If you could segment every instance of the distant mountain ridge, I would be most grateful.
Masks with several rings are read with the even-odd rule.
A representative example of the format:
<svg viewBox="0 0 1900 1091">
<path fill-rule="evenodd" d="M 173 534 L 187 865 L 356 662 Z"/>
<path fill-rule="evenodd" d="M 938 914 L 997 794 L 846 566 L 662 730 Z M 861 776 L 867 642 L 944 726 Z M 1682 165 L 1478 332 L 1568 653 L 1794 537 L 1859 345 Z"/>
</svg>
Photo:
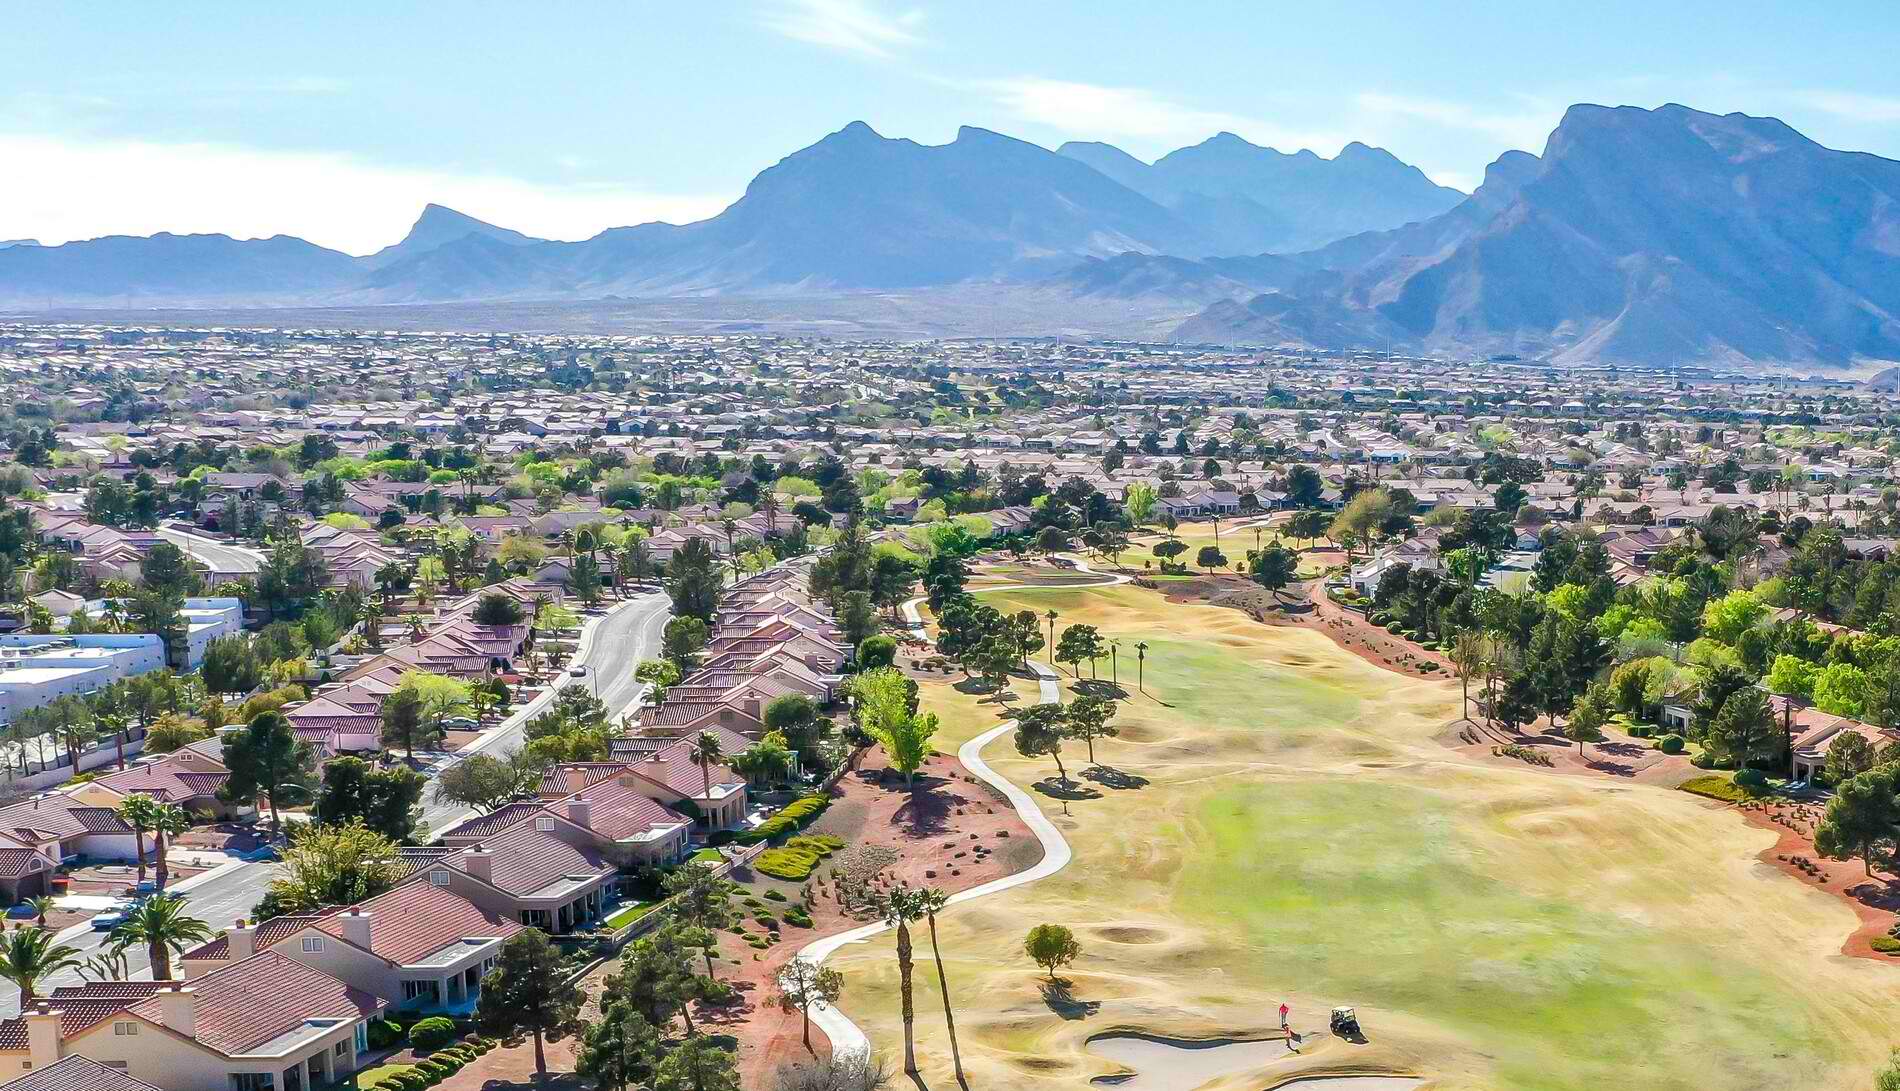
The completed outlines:
<svg viewBox="0 0 1900 1091">
<path fill-rule="evenodd" d="M 610 229 L 580 243 L 543 241 L 431 203 L 402 241 L 358 260 L 313 246 L 296 254 L 275 240 L 182 244 L 173 236 L 66 244 L 29 263 L 0 252 L 0 303 L 53 306 L 116 303 L 196 305 L 218 302 L 222 290 L 237 302 L 315 305 L 620 295 L 637 296 L 915 289 L 969 282 L 1036 280 L 1082 260 L 1126 253 L 1213 256 L 1254 252 L 1261 237 L 1286 237 L 1303 213 L 1294 184 L 1285 184 L 1287 209 L 1267 208 L 1265 185 L 1252 175 L 1221 182 L 1222 165 L 1199 160 L 1226 155 L 1236 172 L 1273 173 L 1259 158 L 1319 164 L 1336 176 L 1361 159 L 1368 173 L 1388 172 L 1437 192 L 1418 172 L 1370 148 L 1331 161 L 1210 140 L 1213 150 L 1163 162 L 1188 164 L 1195 192 L 1166 188 L 1172 207 L 1073 156 L 979 128 L 963 127 L 952 142 L 936 146 L 883 136 L 855 121 L 759 173 L 741 198 L 715 217 L 687 225 L 652 224 Z M 1368 217 L 1333 230 L 1328 239 L 1385 223 L 1392 216 L 1373 181 L 1364 181 Z M 1327 212 L 1336 225 L 1352 218 L 1340 197 Z M 258 266 L 250 284 L 237 275 L 246 261 Z"/>
<path fill-rule="evenodd" d="M 1538 159 L 1507 155 L 1470 199 L 1441 217 L 1372 238 L 1349 239 L 1296 259 L 1309 267 L 1345 273 L 1332 290 L 1303 290 L 1296 310 L 1270 292 L 1246 301 L 1220 300 L 1176 330 L 1180 340 L 1358 346 L 1384 341 L 1430 351 L 1505 351 L 1570 360 L 1657 362 L 1684 360 L 1847 365 L 1900 358 L 1900 161 L 1824 148 L 1776 119 L 1707 114 L 1674 104 L 1651 110 L 1583 105 L 1570 108 Z"/>
<path fill-rule="evenodd" d="M 545 241 L 431 204 L 401 242 L 360 259 L 287 236 L 239 241 L 220 235 L 117 236 L 50 247 L 0 246 L 0 308 L 335 307 L 426 303 L 732 297 L 781 315 L 799 299 L 963 289 L 1010 293 L 1064 334 L 1089 332 L 1061 317 L 1064 300 L 1097 317 L 1124 301 L 1168 323 L 1181 341 L 1518 355 L 1607 362 L 1743 361 L 1854 366 L 1900 359 L 1900 162 L 1827 149 L 1775 119 L 1704 113 L 1676 105 L 1647 109 L 1578 105 L 1567 112 L 1540 154 L 1505 152 L 1469 197 L 1444 189 L 1381 150 L 1353 143 L 1332 159 L 1273 151 L 1225 133 L 1145 163 L 1108 144 L 1070 143 L 1056 151 L 970 126 L 942 146 L 883 136 L 857 121 L 759 172 L 739 200 L 706 221 L 613 228 L 581 242 Z"/>
<path fill-rule="evenodd" d="M 1201 143 L 1171 152 L 1149 165 L 1108 144 L 1073 142 L 1058 147 L 1058 153 L 1078 159 L 1220 236 L 1224 244 L 1215 251 L 1221 254 L 1304 251 L 1365 231 L 1394 228 L 1441 214 L 1465 199 L 1464 193 L 1432 183 L 1422 172 L 1382 150 L 1352 141 L 1330 160 L 1305 149 L 1291 154 L 1257 146 L 1232 133 L 1223 132 Z"/>
</svg>

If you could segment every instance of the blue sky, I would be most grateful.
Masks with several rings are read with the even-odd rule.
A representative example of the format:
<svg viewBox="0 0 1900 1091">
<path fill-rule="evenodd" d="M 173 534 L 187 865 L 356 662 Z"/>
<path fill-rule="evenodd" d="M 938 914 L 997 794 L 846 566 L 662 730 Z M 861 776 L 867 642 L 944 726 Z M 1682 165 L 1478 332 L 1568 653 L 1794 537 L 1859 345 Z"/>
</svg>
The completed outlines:
<svg viewBox="0 0 1900 1091">
<path fill-rule="evenodd" d="M 1705 110 L 1777 115 L 1826 145 L 1900 157 L 1899 5 L 1866 3 L 1488 3 L 1070 2 L 1059 0 L 933 4 L 854 0 L 761 0 L 750 2 L 224 4 L 35 4 L 9 8 L 6 62 L 0 73 L 0 236 L 60 241 L 117 232 L 222 231 L 245 237 L 285 232 L 358 253 L 395 241 L 428 199 L 534 234 L 577 239 L 616 224 L 707 216 L 738 196 L 757 170 L 859 117 L 885 134 L 942 143 L 962 124 L 980 125 L 1052 147 L 1067 139 L 1105 139 L 1147 159 L 1225 129 L 1285 151 L 1307 146 L 1327 156 L 1352 139 L 1386 147 L 1442 182 L 1469 190 L 1490 160 L 1509 147 L 1537 151 L 1567 105 L 1580 101 L 1651 106 L 1674 100 Z"/>
</svg>

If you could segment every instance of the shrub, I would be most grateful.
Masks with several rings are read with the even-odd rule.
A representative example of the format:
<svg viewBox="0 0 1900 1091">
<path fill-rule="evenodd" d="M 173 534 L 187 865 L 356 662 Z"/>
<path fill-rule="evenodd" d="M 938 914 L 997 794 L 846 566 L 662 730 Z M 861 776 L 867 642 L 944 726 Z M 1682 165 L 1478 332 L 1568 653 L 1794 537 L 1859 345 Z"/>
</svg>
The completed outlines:
<svg viewBox="0 0 1900 1091">
<path fill-rule="evenodd" d="M 1714 768 L 1715 763 L 1712 755 L 1706 751 L 1694 755 L 1691 759 L 1691 764 L 1697 768 L 1704 769 L 1710 769 Z"/>
<path fill-rule="evenodd" d="M 768 900 L 783 902 L 787 900 L 786 896 L 775 888 L 766 891 L 763 897 Z"/>
<path fill-rule="evenodd" d="M 1383 626 L 1389 633 L 1398 634 L 1403 631 L 1403 623 L 1399 621 L 1392 621 Z"/>
<path fill-rule="evenodd" d="M 1737 784 L 1728 778 L 1718 775 L 1709 775 L 1691 779 L 1679 786 L 1681 790 L 1707 798 L 1733 803 L 1746 800 L 1751 794 L 1746 787 Z"/>
<path fill-rule="evenodd" d="M 820 858 L 817 854 L 801 849 L 786 847 L 767 849 L 754 862 L 754 868 L 762 873 L 775 878 L 790 881 L 798 881 L 807 878 L 819 863 Z"/>
<path fill-rule="evenodd" d="M 734 841 L 743 844 L 755 844 L 795 832 L 817 818 L 829 806 L 829 796 L 814 793 L 795 800 L 777 814 L 763 822 L 758 826 L 735 835 Z"/>
<path fill-rule="evenodd" d="M 813 922 L 809 913 L 801 906 L 794 905 L 787 908 L 783 914 L 783 919 L 786 924 L 801 928 L 809 928 L 813 926 Z"/>
<path fill-rule="evenodd" d="M 371 1049 L 380 1050 L 389 1048 L 401 1041 L 404 1032 L 401 1026 L 385 1019 L 376 1019 L 369 1024 L 367 1030 L 367 1040 Z"/>
<path fill-rule="evenodd" d="M 1877 936 L 1870 940 L 1870 947 L 1877 952 L 1889 954 L 1895 954 L 1900 953 L 1900 940 L 1890 936 Z"/>
<path fill-rule="evenodd" d="M 456 1035 L 456 1028 L 454 1022 L 446 1017 L 437 1016 L 424 1019 L 415 1024 L 409 1031 L 409 1040 L 412 1046 L 418 1050 L 435 1050 L 453 1040 Z"/>
<path fill-rule="evenodd" d="M 1735 774 L 1734 783 L 1746 789 L 1752 794 L 1758 794 L 1767 789 L 1767 777 L 1761 770 L 1752 768 L 1743 768 Z"/>
<path fill-rule="evenodd" d="M 1680 734 L 1671 733 L 1658 738 L 1654 744 L 1656 749 L 1666 754 L 1681 754 L 1685 747 L 1685 741 Z"/>
<path fill-rule="evenodd" d="M 1626 730 L 1627 734 L 1634 738 L 1650 738 L 1654 733 L 1655 729 L 1652 725 L 1640 724 L 1632 724 Z"/>
</svg>

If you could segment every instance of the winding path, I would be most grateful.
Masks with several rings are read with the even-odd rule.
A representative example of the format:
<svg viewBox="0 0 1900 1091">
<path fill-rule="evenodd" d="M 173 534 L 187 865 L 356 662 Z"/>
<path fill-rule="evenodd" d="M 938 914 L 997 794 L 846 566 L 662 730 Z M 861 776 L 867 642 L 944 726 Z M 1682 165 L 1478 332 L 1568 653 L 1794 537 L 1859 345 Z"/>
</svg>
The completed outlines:
<svg viewBox="0 0 1900 1091">
<path fill-rule="evenodd" d="M 958 751 L 958 759 L 971 773 L 1004 795 L 1042 845 L 1045 854 L 1034 867 L 952 894 L 947 903 L 953 905 L 1018 887 L 1056 873 L 1072 860 L 1071 847 L 1029 794 L 992 769 L 981 757 L 982 750 L 996 739 L 1014 730 L 1018 722 L 1012 719 L 967 741 Z M 871 1044 L 862 1030 L 833 1004 L 814 1007 L 810 1018 L 829 1038 L 834 1056 L 867 1053 Z M 890 927 L 880 920 L 813 941 L 799 951 L 797 957 L 819 964 L 842 947 L 865 941 Z M 1008 590 L 1050 590 L 1108 586 L 1129 582 L 1129 577 L 1096 572 L 1077 559 L 1077 570 L 1106 577 L 1101 583 L 1057 586 L 1014 584 L 972 589 L 972 594 Z M 1046 665 L 1031 660 L 1030 665 L 1037 676 L 1043 704 L 1060 701 L 1059 675 Z M 918 607 L 921 597 L 902 604 L 903 615 L 914 630 L 924 625 Z"/>
</svg>

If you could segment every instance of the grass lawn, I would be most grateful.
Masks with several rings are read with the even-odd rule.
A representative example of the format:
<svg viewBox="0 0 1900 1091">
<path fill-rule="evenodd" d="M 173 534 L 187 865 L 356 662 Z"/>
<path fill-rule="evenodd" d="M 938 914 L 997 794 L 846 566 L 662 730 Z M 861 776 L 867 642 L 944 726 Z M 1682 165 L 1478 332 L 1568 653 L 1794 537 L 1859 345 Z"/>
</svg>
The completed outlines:
<svg viewBox="0 0 1900 1091">
<path fill-rule="evenodd" d="M 415 1067 L 409 1064 L 383 1064 L 360 1070 L 348 1078 L 331 1086 L 342 1091 L 372 1091 L 391 1078 Z"/>
<path fill-rule="evenodd" d="M 617 929 L 625 926 L 641 918 L 658 906 L 659 902 L 640 901 L 621 909 L 610 915 L 605 922 L 609 928 Z"/>
<path fill-rule="evenodd" d="M 724 858 L 718 849 L 708 847 L 695 851 L 689 861 L 707 865 L 715 865 L 721 863 Z"/>
<path fill-rule="evenodd" d="M 1274 1029 L 1279 1002 L 1291 1004 L 1295 1028 L 1320 1030 L 1332 1005 L 1355 1005 L 1372 1041 L 1360 1048 L 1327 1041 L 1234 1085 L 1269 1086 L 1300 1072 L 1349 1065 L 1431 1076 L 1434 1089 L 1581 1089 L 1615 1085 L 1681 1090 L 1863 1088 L 1900 1034 L 1900 968 L 1838 956 L 1856 921 L 1846 905 L 1756 862 L 1774 838 L 1728 811 L 1662 787 L 1478 763 L 1436 741 L 1458 706 L 1456 682 L 1411 680 L 1372 667 L 1311 630 L 1260 626 L 1232 609 L 1171 605 L 1151 591 L 1117 588 L 992 593 L 997 608 L 1058 610 L 1060 625 L 1084 621 L 1125 642 L 1148 641 L 1146 693 L 1121 704 L 1121 737 L 1096 744 L 1100 760 L 1147 783 L 1079 800 L 1040 800 L 1076 852 L 1065 871 L 1021 889 L 954 908 L 938 920 L 971 1085 L 1064 1089 L 1115 1069 L 1085 1048 L 1088 1036 L 1113 1028 L 1186 1035 L 1241 1035 Z M 834 955 L 847 978 L 845 1008 L 884 1049 L 901 1042 L 889 935 Z M 1047 920 L 1071 926 L 1083 946 L 1068 998 L 1046 998 L 1019 944 L 1028 926 Z M 1000 721 L 998 704 L 930 682 L 921 701 L 944 720 L 936 744 L 945 751 Z M 934 1003 L 918 1000 L 918 1051 L 928 1085 L 949 1084 L 947 1045 Z M 985 749 L 986 761 L 1022 786 L 1052 775 L 1053 763 L 1016 756 L 1005 738 Z M 931 961 L 919 955 L 918 996 L 937 992 Z M 1072 776 L 1086 766 L 1080 746 L 1064 753 Z"/>
</svg>

